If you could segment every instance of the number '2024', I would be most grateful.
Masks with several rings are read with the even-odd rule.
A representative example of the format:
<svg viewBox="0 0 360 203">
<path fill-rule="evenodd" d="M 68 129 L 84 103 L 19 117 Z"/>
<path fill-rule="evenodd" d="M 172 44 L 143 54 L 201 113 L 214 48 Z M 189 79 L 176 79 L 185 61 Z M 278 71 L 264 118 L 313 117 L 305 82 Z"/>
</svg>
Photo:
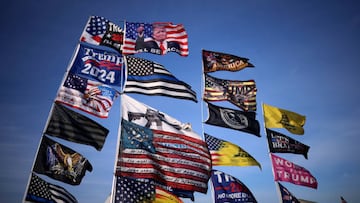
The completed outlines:
<svg viewBox="0 0 360 203">
<path fill-rule="evenodd" d="M 82 74 L 85 74 L 90 75 L 105 83 L 106 83 L 106 80 L 110 81 L 110 83 L 114 83 L 115 81 L 115 72 L 113 71 L 108 71 L 105 69 L 99 69 L 98 67 L 94 66 L 90 63 L 86 63 L 81 71 Z"/>
</svg>

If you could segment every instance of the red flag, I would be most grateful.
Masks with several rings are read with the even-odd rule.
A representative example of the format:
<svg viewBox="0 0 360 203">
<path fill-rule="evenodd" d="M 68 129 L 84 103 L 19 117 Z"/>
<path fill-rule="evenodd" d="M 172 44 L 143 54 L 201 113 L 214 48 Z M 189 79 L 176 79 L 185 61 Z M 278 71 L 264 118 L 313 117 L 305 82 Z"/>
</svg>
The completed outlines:
<svg viewBox="0 0 360 203">
<path fill-rule="evenodd" d="M 292 183 L 298 185 L 314 188 L 316 189 L 318 185 L 316 178 L 306 169 L 287 160 L 275 155 L 271 153 L 270 152 L 270 156 L 272 161 L 274 176 L 275 181 L 283 181 Z"/>
</svg>

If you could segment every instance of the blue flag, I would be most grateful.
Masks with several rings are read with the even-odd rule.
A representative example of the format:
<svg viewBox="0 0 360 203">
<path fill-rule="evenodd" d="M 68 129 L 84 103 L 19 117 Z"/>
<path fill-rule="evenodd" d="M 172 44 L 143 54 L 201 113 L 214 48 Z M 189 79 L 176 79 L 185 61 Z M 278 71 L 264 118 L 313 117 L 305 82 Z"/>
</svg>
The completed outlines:
<svg viewBox="0 0 360 203">
<path fill-rule="evenodd" d="M 300 203 L 300 201 L 287 190 L 288 189 L 283 186 L 283 185 L 278 182 L 277 183 L 280 191 L 281 197 L 281 202 L 284 203 Z"/>
<path fill-rule="evenodd" d="M 78 46 L 74 59 L 71 64 L 71 69 L 70 71 L 74 74 L 79 75 L 86 78 L 98 81 L 104 84 L 116 86 L 123 86 L 125 71 L 123 66 L 123 62 L 122 55 L 115 51 L 110 50 L 105 48 L 103 49 L 98 46 L 96 47 L 83 43 Z"/>
<path fill-rule="evenodd" d="M 212 170 L 211 175 L 211 181 L 213 185 L 215 203 L 240 202 L 245 203 L 257 203 L 256 199 L 255 198 L 249 189 L 239 180 L 230 175 L 226 174 L 223 172 L 216 170 Z"/>
</svg>

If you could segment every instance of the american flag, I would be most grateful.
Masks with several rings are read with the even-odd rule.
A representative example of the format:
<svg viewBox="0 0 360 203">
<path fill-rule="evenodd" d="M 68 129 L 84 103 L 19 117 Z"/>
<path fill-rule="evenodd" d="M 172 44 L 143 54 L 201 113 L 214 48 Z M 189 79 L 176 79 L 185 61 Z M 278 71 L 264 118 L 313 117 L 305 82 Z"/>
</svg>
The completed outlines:
<svg viewBox="0 0 360 203">
<path fill-rule="evenodd" d="M 120 150 L 117 165 L 116 175 L 121 176 L 139 178 L 146 178 L 153 179 L 162 184 L 174 188 L 205 193 L 207 192 L 207 183 L 210 177 L 211 165 L 210 155 L 205 142 L 200 139 L 196 139 L 185 135 L 157 130 L 150 130 L 134 123 L 123 120 L 121 127 L 122 129 L 121 140 L 122 146 Z M 148 142 L 154 146 L 156 152 L 154 153 L 149 150 L 141 148 L 137 148 L 137 142 Z M 153 133 L 153 140 L 146 139 L 146 133 Z"/>
<path fill-rule="evenodd" d="M 125 56 L 128 73 L 127 79 L 125 85 L 124 92 L 129 93 L 137 93 L 149 95 L 158 95 L 165 96 L 182 99 L 186 99 L 191 100 L 197 102 L 196 96 L 196 92 L 191 89 L 191 86 L 173 76 L 170 72 L 161 65 L 152 61 L 144 59 L 129 56 Z"/>
<path fill-rule="evenodd" d="M 92 44 L 99 45 L 102 40 L 103 37 L 106 32 L 109 21 L 103 17 L 97 16 L 90 16 L 83 32 L 81 36 L 80 41 L 85 42 Z"/>
<path fill-rule="evenodd" d="M 48 183 L 33 173 L 31 179 L 27 193 L 26 199 L 27 201 L 36 202 L 52 203 L 55 202 L 72 203 L 76 203 L 78 202 L 75 197 L 66 190 L 63 187 Z"/>
<path fill-rule="evenodd" d="M 211 158 L 213 166 L 258 166 L 261 170 L 261 166 L 259 162 L 255 160 L 252 156 L 240 147 L 230 142 L 216 138 L 206 133 L 204 133 L 206 142 L 211 155 Z"/>
<path fill-rule="evenodd" d="M 153 24 L 149 23 L 142 23 L 126 22 L 125 25 L 125 31 L 126 31 L 124 43 L 123 48 L 123 54 L 135 54 L 139 52 L 135 50 L 136 41 L 138 33 L 137 30 L 140 26 L 141 24 L 144 28 L 144 35 L 145 41 L 150 40 L 152 40 L 151 34 L 152 35 Z M 166 40 L 178 43 L 180 50 L 179 54 L 182 56 L 188 56 L 189 52 L 188 47 L 188 36 L 184 27 L 182 24 L 162 23 L 153 23 L 156 24 L 165 24 L 166 36 L 167 34 Z"/>
<path fill-rule="evenodd" d="M 257 89 L 254 80 L 241 81 L 239 80 L 226 80 L 213 77 L 207 74 L 203 74 L 205 75 L 205 88 L 203 98 L 206 101 L 228 101 L 245 111 L 256 111 L 256 97 Z"/>
<path fill-rule="evenodd" d="M 63 85 L 59 89 L 56 99 L 56 101 L 64 104 L 81 110 L 96 116 L 103 118 L 107 118 L 113 103 L 113 101 L 117 96 L 118 94 L 115 89 L 101 83 L 86 79 L 74 74 L 69 73 Z"/>
<path fill-rule="evenodd" d="M 148 203 L 152 202 L 155 198 L 155 186 L 153 182 L 149 181 L 145 182 L 146 181 L 140 181 L 133 178 L 130 178 L 119 176 L 116 179 L 115 203 Z"/>
</svg>

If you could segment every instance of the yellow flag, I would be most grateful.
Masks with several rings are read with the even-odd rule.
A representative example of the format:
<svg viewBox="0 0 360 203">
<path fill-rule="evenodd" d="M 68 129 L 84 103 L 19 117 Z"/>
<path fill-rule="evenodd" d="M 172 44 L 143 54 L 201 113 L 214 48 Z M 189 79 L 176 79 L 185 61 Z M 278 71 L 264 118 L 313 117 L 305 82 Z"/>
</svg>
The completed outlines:
<svg viewBox="0 0 360 203">
<path fill-rule="evenodd" d="M 297 113 L 282 109 L 272 106 L 265 104 L 263 104 L 263 111 L 264 117 L 265 127 L 270 128 L 284 128 L 286 129 L 293 134 L 302 135 L 304 134 L 304 131 L 303 126 L 305 125 L 306 117 Z"/>
<path fill-rule="evenodd" d="M 206 133 L 205 134 L 205 139 L 208 145 L 210 152 L 213 166 L 258 166 L 261 170 L 261 165 L 248 153 L 240 147 L 232 143 L 212 136 Z"/>
<path fill-rule="evenodd" d="M 154 201 L 151 202 L 153 203 L 183 203 L 183 201 L 175 195 L 157 186 L 156 189 L 156 196 Z"/>
</svg>

